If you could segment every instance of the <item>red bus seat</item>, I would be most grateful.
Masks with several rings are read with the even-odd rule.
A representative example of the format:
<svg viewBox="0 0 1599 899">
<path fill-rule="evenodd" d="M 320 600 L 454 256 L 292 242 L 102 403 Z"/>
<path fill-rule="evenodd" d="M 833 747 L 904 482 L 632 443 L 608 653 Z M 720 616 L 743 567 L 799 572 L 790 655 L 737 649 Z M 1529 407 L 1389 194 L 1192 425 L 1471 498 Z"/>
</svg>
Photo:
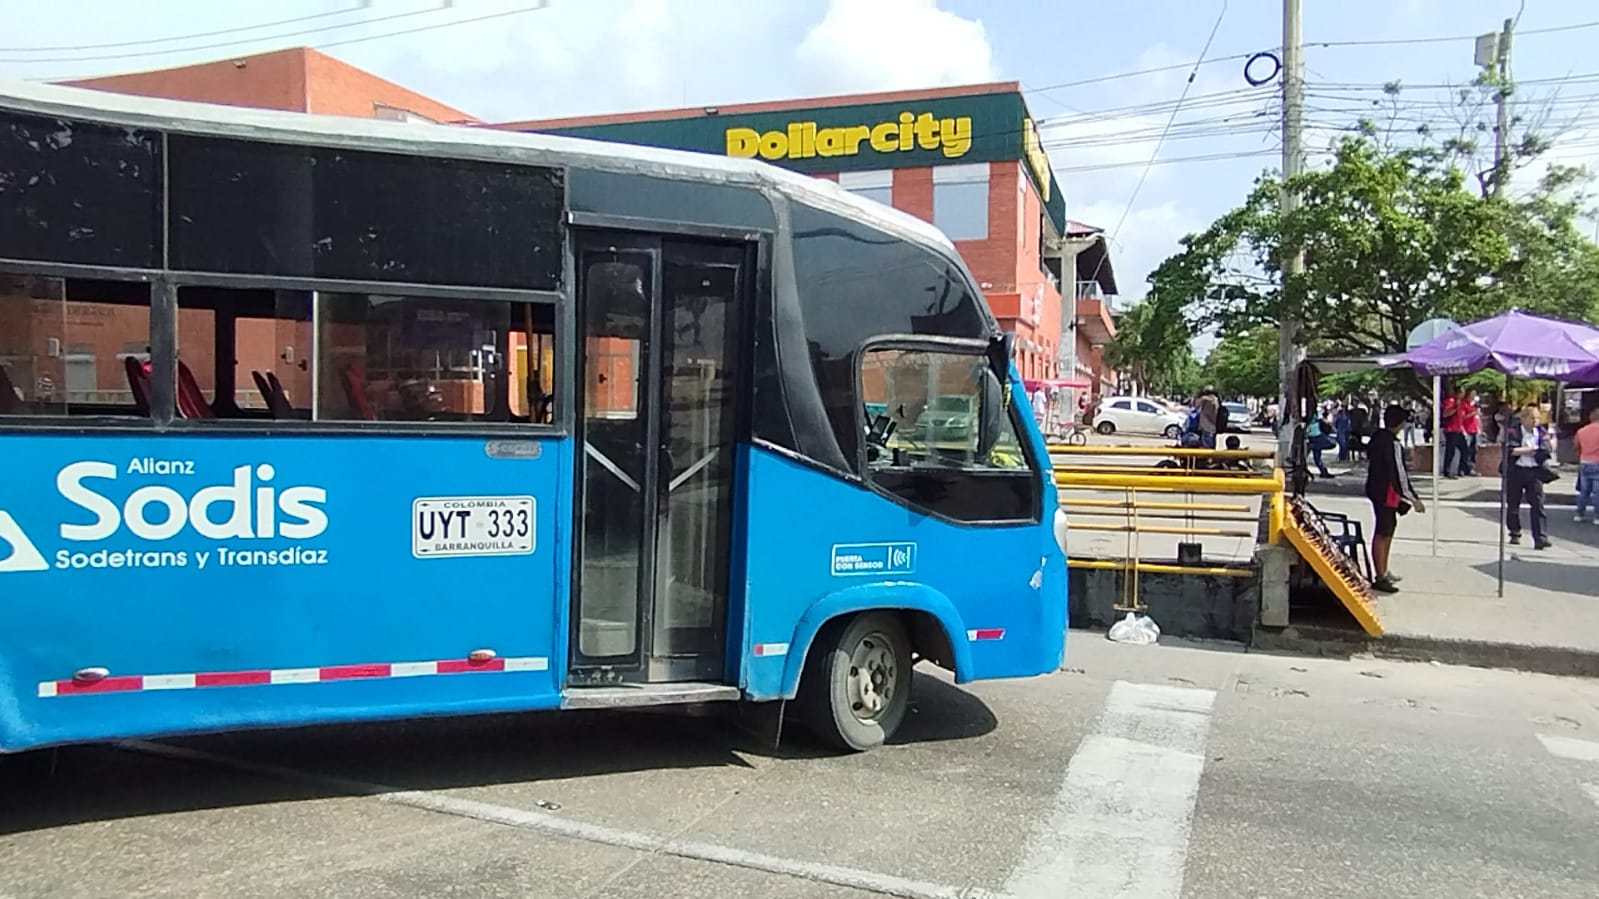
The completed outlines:
<svg viewBox="0 0 1599 899">
<path fill-rule="evenodd" d="M 4 366 L 0 366 L 0 414 L 7 414 L 16 410 L 21 404 L 21 398 L 14 386 Z"/>
<path fill-rule="evenodd" d="M 185 419 L 209 419 L 217 417 L 212 408 L 207 402 L 192 372 L 186 364 L 180 360 L 178 364 L 178 384 L 177 399 L 179 412 Z"/>
<path fill-rule="evenodd" d="M 149 397 L 150 380 L 143 361 L 136 357 L 131 355 L 124 358 L 124 366 L 128 383 L 134 404 L 141 415 L 149 416 L 150 412 Z"/>
</svg>

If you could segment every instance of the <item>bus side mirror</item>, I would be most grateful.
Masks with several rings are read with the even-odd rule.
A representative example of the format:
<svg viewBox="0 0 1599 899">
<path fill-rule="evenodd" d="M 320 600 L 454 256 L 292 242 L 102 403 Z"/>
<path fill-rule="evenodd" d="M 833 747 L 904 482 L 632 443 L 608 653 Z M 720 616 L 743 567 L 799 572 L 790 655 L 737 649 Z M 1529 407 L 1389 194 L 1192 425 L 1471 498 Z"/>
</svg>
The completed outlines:
<svg viewBox="0 0 1599 899">
<path fill-rule="evenodd" d="M 980 380 L 980 392 L 978 442 L 978 456 L 982 458 L 987 456 L 998 442 L 1004 423 L 1004 417 L 1006 413 L 1001 382 L 992 370 L 984 368 Z"/>
</svg>

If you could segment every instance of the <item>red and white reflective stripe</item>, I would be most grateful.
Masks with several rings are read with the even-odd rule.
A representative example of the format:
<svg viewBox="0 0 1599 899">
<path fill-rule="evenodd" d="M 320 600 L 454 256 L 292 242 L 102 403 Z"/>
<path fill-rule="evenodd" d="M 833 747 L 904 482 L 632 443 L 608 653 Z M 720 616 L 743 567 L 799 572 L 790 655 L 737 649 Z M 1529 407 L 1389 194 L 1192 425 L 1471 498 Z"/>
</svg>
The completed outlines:
<svg viewBox="0 0 1599 899">
<path fill-rule="evenodd" d="M 783 656 L 787 654 L 790 647 L 789 643 L 784 642 L 782 643 L 757 643 L 752 645 L 752 652 L 755 657 Z"/>
<path fill-rule="evenodd" d="M 1000 640 L 1004 638 L 1005 632 L 1005 628 L 983 628 L 967 630 L 967 636 L 969 641 L 983 641 Z"/>
<path fill-rule="evenodd" d="M 93 693 L 149 691 L 236 686 L 321 683 L 335 681 L 395 678 L 485 672 L 519 672 L 548 670 L 549 660 L 545 657 L 510 657 L 482 660 L 454 659 L 414 662 L 348 664 L 306 668 L 266 669 L 174 674 L 106 676 L 97 680 L 66 679 L 38 683 L 38 696 L 42 698 Z"/>
</svg>

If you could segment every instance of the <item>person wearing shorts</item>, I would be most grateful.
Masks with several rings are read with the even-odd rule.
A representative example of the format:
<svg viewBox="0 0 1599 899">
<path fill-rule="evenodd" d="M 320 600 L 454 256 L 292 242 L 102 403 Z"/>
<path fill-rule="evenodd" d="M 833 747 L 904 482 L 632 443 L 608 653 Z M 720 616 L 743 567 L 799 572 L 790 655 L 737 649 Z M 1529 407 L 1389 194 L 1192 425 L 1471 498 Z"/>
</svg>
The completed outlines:
<svg viewBox="0 0 1599 899">
<path fill-rule="evenodd" d="M 1399 434 L 1411 417 L 1402 406 L 1390 405 L 1384 410 L 1381 429 L 1373 434 L 1367 450 L 1368 470 L 1365 491 L 1374 508 L 1374 521 L 1371 551 L 1374 573 L 1373 588 L 1384 593 L 1397 592 L 1397 577 L 1389 571 L 1389 559 L 1392 541 L 1397 528 L 1398 518 L 1413 508 L 1424 513 L 1425 508 L 1411 483 L 1399 438 Z"/>
</svg>

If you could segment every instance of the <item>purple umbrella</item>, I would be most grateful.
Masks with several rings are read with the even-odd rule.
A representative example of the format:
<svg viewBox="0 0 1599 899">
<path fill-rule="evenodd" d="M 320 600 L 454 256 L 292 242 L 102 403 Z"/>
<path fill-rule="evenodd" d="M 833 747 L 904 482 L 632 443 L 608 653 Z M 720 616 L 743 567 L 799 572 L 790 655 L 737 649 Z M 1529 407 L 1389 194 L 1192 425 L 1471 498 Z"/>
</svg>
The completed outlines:
<svg viewBox="0 0 1599 899">
<path fill-rule="evenodd" d="M 1530 314 L 1516 309 L 1450 331 L 1402 355 L 1380 358 L 1379 363 L 1386 367 L 1408 367 L 1430 376 L 1463 375 L 1491 367 L 1512 376 L 1580 383 L 1599 383 L 1599 329 L 1589 324 Z M 1508 420 L 1503 443 L 1500 484 L 1500 539 L 1498 569 L 1498 596 L 1503 597 L 1504 577 L 1504 526 L 1510 446 Z M 1435 447 L 1435 495 L 1436 499 L 1437 451 Z"/>
<path fill-rule="evenodd" d="M 1385 363 L 1407 365 L 1426 375 L 1460 375 L 1491 368 L 1514 376 L 1571 382 L 1599 382 L 1599 328 L 1583 323 L 1535 315 L 1513 309 L 1500 315 L 1453 329 L 1439 337 Z"/>
</svg>

